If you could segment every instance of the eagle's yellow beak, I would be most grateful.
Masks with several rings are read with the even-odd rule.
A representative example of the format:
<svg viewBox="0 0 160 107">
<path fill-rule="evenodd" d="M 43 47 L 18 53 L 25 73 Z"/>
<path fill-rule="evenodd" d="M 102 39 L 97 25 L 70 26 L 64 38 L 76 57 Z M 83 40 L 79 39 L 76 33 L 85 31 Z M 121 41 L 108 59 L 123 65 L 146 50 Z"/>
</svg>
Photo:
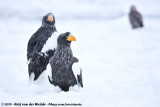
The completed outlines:
<svg viewBox="0 0 160 107">
<path fill-rule="evenodd" d="M 72 41 L 76 41 L 76 38 L 72 35 L 71 34 L 68 38 L 68 39 L 65 40 Z"/>
<path fill-rule="evenodd" d="M 49 19 L 47 20 L 52 22 L 53 20 L 53 16 L 49 16 L 48 18 Z"/>
</svg>

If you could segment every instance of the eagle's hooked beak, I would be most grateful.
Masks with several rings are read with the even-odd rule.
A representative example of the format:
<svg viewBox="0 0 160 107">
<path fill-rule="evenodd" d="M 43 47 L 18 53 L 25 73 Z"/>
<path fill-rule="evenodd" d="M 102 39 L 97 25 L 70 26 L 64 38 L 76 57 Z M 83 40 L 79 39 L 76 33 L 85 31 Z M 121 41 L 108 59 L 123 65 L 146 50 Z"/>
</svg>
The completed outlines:
<svg viewBox="0 0 160 107">
<path fill-rule="evenodd" d="M 49 16 L 48 18 L 49 19 L 47 20 L 52 22 L 53 20 L 53 16 Z"/>
<path fill-rule="evenodd" d="M 76 38 L 72 35 L 71 35 L 65 40 L 72 41 L 76 41 Z"/>
</svg>

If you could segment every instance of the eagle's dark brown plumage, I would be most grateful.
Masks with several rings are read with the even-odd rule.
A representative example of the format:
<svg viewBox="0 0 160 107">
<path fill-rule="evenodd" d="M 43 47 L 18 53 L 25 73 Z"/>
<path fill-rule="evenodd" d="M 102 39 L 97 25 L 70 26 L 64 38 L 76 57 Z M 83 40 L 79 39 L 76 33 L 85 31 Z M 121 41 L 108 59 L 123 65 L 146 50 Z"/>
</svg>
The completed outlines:
<svg viewBox="0 0 160 107">
<path fill-rule="evenodd" d="M 82 71 L 80 68 L 77 74 L 76 73 L 72 68 L 74 63 L 78 63 L 79 62 L 77 58 L 73 56 L 72 49 L 71 51 L 70 45 L 72 40 L 70 41 L 67 40 L 67 38 L 71 37 L 69 32 L 65 32 L 67 33 L 61 34 L 58 38 L 57 43 L 58 45 L 56 50 L 55 51 L 54 56 L 50 59 L 50 63 L 52 70 L 52 75 L 51 79 L 49 76 L 49 82 L 55 86 L 59 86 L 63 91 L 68 91 L 70 86 L 73 86 L 77 84 L 80 84 L 81 87 L 83 87 L 82 76 Z"/>
<path fill-rule="evenodd" d="M 27 53 L 27 59 L 29 62 L 28 66 L 29 78 L 31 75 L 31 73 L 34 73 L 34 81 L 37 80 L 43 71 L 46 70 L 47 64 L 49 63 L 49 59 L 53 56 L 54 50 L 50 50 L 45 53 L 41 52 L 44 45 L 48 39 L 49 38 L 55 35 L 51 35 L 55 32 L 56 32 L 55 21 L 55 19 L 52 13 L 49 13 L 45 15 L 42 20 L 42 24 L 40 28 L 32 35 L 28 42 Z"/>
<path fill-rule="evenodd" d="M 135 6 L 131 6 L 130 10 L 129 17 L 130 22 L 133 29 L 136 28 L 143 27 L 143 19 L 141 14 L 137 11 Z"/>
</svg>

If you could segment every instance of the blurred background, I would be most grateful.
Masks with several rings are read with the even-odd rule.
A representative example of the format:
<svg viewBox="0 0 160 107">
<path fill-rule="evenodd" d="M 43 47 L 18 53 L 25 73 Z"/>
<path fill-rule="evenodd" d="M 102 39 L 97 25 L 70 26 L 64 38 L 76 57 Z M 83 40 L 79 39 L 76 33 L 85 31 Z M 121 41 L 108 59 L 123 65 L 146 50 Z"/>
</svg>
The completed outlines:
<svg viewBox="0 0 160 107">
<path fill-rule="evenodd" d="M 160 0 L 22 0 L 6 0 L 4 1 L 0 0 L 0 66 L 0 97 L 0 101 L 6 101 L 10 102 L 19 101 L 37 101 L 52 101 L 49 99 L 54 99 L 55 102 L 79 102 L 86 107 L 95 107 L 99 106 L 106 107 L 159 107 L 160 102 Z M 73 53 L 80 61 L 83 68 L 84 88 L 79 92 L 57 93 L 38 87 L 32 86 L 28 86 L 28 76 L 27 59 L 26 55 L 27 51 L 27 44 L 29 39 L 37 30 L 41 25 L 42 18 L 45 14 L 51 12 L 54 14 L 56 21 L 56 26 L 59 33 L 63 33 L 69 30 L 77 39 L 77 43 L 72 43 Z M 143 15 L 144 27 L 139 29 L 132 29 L 129 20 L 128 15 L 131 5 L 135 5 L 138 11 Z"/>
</svg>

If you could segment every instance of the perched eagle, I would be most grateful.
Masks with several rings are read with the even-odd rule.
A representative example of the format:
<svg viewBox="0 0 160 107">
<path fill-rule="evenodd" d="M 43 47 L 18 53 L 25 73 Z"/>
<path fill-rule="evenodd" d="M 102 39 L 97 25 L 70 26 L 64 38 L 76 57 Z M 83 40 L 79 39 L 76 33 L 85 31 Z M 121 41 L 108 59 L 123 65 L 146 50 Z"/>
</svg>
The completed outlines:
<svg viewBox="0 0 160 107">
<path fill-rule="evenodd" d="M 45 15 L 42 20 L 42 24 L 40 28 L 33 34 L 29 40 L 27 50 L 27 59 L 29 63 L 28 64 L 28 71 L 30 79 L 33 79 L 33 81 L 37 80 L 40 76 L 45 69 L 46 71 L 47 64 L 49 63 L 49 59 L 53 56 L 55 49 L 57 46 L 57 40 L 58 36 L 57 31 L 55 25 L 55 18 L 52 13 L 49 13 Z M 52 43 L 52 48 L 50 48 L 50 46 Z"/>
<path fill-rule="evenodd" d="M 58 86 L 64 91 L 69 91 L 69 87 L 76 85 L 83 87 L 82 76 L 82 70 L 81 68 L 77 69 L 73 66 L 76 64 L 78 64 L 79 60 L 75 57 L 74 57 L 70 46 L 72 41 L 76 41 L 76 39 L 72 34 L 71 36 L 70 32 L 67 32 L 60 35 L 59 36 L 57 42 L 57 48 L 54 53 L 54 56 L 50 59 L 50 63 L 52 71 L 52 77 L 50 77 L 48 76 L 50 83 L 54 85 L 54 86 Z"/>
<path fill-rule="evenodd" d="M 134 28 L 143 27 L 143 22 L 142 15 L 137 11 L 135 6 L 131 6 L 129 15 L 129 19 L 132 27 L 134 30 Z"/>
</svg>

